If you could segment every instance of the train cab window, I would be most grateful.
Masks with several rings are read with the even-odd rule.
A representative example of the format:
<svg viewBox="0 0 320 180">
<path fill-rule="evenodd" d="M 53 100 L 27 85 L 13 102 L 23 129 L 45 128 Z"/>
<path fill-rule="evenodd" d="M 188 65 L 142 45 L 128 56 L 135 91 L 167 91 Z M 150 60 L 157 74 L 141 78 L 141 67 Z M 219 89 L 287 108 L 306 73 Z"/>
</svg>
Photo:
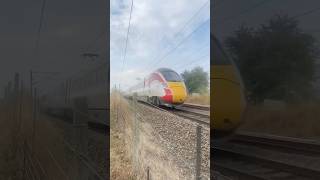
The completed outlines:
<svg viewBox="0 0 320 180">
<path fill-rule="evenodd" d="M 162 74 L 166 80 L 166 81 L 171 82 L 181 82 L 182 80 L 178 74 L 176 72 L 172 71 L 164 70 L 166 71 L 161 71 Z"/>
<path fill-rule="evenodd" d="M 230 64 L 230 61 L 229 61 L 227 56 L 223 50 L 220 43 L 218 41 L 215 37 L 211 37 L 212 42 L 211 47 L 211 63 L 214 65 L 226 65 Z"/>
</svg>

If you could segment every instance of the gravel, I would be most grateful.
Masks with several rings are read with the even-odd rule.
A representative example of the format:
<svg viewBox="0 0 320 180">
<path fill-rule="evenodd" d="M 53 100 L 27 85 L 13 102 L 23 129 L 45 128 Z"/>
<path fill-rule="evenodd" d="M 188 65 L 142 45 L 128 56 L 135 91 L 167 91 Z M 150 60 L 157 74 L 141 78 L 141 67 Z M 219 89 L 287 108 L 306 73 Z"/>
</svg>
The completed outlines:
<svg viewBox="0 0 320 180">
<path fill-rule="evenodd" d="M 168 154 L 173 158 L 177 165 L 177 166 L 181 168 L 182 173 L 188 177 L 191 175 L 195 175 L 196 149 L 196 133 L 197 123 L 191 121 L 164 111 L 147 106 L 146 105 L 138 104 L 138 116 L 141 121 L 150 124 L 154 131 L 154 135 L 158 138 L 158 143 L 167 150 Z M 210 138 L 210 127 L 203 125 L 199 125 L 202 127 L 201 140 L 201 175 L 203 179 L 209 179 L 210 175 Z"/>
</svg>

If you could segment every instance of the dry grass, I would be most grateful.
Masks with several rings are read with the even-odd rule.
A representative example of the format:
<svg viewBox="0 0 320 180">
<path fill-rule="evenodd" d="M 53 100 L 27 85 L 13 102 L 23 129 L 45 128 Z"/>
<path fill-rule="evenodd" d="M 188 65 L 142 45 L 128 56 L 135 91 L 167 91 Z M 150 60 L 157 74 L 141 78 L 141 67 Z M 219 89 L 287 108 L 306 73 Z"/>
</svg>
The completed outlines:
<svg viewBox="0 0 320 180">
<path fill-rule="evenodd" d="M 110 135 L 110 165 L 111 179 L 118 180 L 133 180 L 137 179 L 134 173 L 133 168 L 130 148 L 132 143 L 131 140 L 131 124 L 129 120 L 128 120 L 130 116 L 130 112 L 128 108 L 128 104 L 123 100 L 117 92 L 113 91 L 110 97 L 110 124 L 111 128 Z"/>
<path fill-rule="evenodd" d="M 111 143 L 110 153 L 111 175 L 111 179 L 120 180 L 136 180 L 135 176 L 133 172 L 133 168 L 131 160 L 126 152 L 125 146 L 126 146 L 123 141 L 123 137 L 121 136 L 119 132 L 113 131 L 111 130 Z"/>
<path fill-rule="evenodd" d="M 141 124 L 139 128 L 141 129 L 139 133 L 139 142 L 136 146 L 139 154 L 138 158 L 138 162 L 139 174 L 138 179 L 147 179 L 147 166 L 149 169 L 149 174 L 152 180 L 158 180 L 169 179 L 171 180 L 188 179 L 185 177 L 183 177 L 182 173 L 175 163 L 169 153 L 163 149 L 164 148 L 157 143 L 160 137 L 156 137 L 153 133 L 153 128 L 148 124 Z"/>
<path fill-rule="evenodd" d="M 62 130 L 58 128 L 53 124 L 53 120 L 42 114 L 38 114 L 37 119 L 35 122 L 35 140 L 32 144 L 33 126 L 33 122 L 31 116 L 31 103 L 30 97 L 24 97 L 23 101 L 21 117 L 21 122 L 18 117 L 13 117 L 12 114 L 18 114 L 14 108 L 7 105 L 0 108 L 1 119 L 0 120 L 0 161 L 0 179 L 22 179 L 23 157 L 22 149 L 27 149 L 23 147 L 23 142 L 26 141 L 30 148 L 34 147 L 32 152 L 34 152 L 33 161 L 37 167 L 40 164 L 44 171 L 47 178 L 60 179 L 62 180 L 67 178 L 62 170 L 66 171 L 70 169 L 70 167 L 74 166 L 70 160 L 70 155 L 66 151 L 66 147 L 63 142 L 63 135 Z M 31 148 L 27 154 L 31 157 Z M 32 165 L 27 162 L 26 167 L 30 167 Z M 62 120 L 54 120 L 58 122 Z"/>
<path fill-rule="evenodd" d="M 49 117 L 45 115 L 41 115 L 39 119 L 41 119 L 36 124 L 36 133 L 35 153 L 37 157 L 41 163 L 48 177 L 56 179 L 61 179 L 61 180 L 70 178 L 74 172 L 74 168 L 78 162 L 73 158 L 74 154 L 69 150 L 64 142 L 68 140 L 62 135 L 64 134 L 63 129 L 58 128 L 54 123 L 55 121 L 58 122 L 62 120 Z"/>
<path fill-rule="evenodd" d="M 251 131 L 268 133 L 280 135 L 296 137 L 313 138 L 320 138 L 320 104 L 312 103 L 306 103 L 304 104 L 292 105 L 288 105 L 284 108 L 279 110 L 270 110 L 265 107 L 261 106 L 248 106 L 248 112 L 246 116 L 246 120 L 240 128 L 240 130 L 246 130 Z"/>
<path fill-rule="evenodd" d="M 210 95 L 208 94 L 205 94 L 201 95 L 189 95 L 186 100 L 185 102 L 190 103 L 197 104 L 206 105 L 210 105 Z"/>
<path fill-rule="evenodd" d="M 111 169 L 111 179 L 121 180 L 134 179 L 147 179 L 147 168 L 149 168 L 150 175 L 152 180 L 173 179 L 185 179 L 177 167 L 171 156 L 164 149 L 162 145 L 158 143 L 160 137 L 155 134 L 153 129 L 149 124 L 139 120 L 137 123 L 138 127 L 136 140 L 134 137 L 134 116 L 131 105 L 129 105 L 127 101 L 120 97 L 117 92 L 112 92 L 110 97 L 111 119 L 111 144 L 110 154 L 111 160 L 110 159 Z"/>
<path fill-rule="evenodd" d="M 0 107 L 0 179 L 8 179 L 15 180 L 22 179 L 22 171 L 21 154 L 20 150 L 22 143 L 22 137 L 21 130 L 19 126 L 18 116 L 16 116 L 17 104 L 10 102 L 10 104 L 1 104 Z"/>
<path fill-rule="evenodd" d="M 12 130 L 12 126 L 8 124 L 4 121 L 2 114 L 1 117 L 1 121 L 0 128 L 1 126 L 0 133 L 0 179 L 20 179 L 19 176 L 17 173 L 19 170 L 18 160 L 16 157 L 16 153 L 14 152 L 18 149 L 16 149 L 16 144 L 14 140 L 15 138 L 11 132 Z M 3 114 L 3 112 L 0 113 Z"/>
</svg>

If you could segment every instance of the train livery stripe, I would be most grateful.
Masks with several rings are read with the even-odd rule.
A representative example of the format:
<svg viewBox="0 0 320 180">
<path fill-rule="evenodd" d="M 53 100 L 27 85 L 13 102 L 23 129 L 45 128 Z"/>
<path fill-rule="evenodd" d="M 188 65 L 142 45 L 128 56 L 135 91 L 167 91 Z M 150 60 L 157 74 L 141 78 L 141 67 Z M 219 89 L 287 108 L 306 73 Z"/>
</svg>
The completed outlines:
<svg viewBox="0 0 320 180">
<path fill-rule="evenodd" d="M 172 91 L 169 89 L 167 88 L 163 89 L 165 90 L 165 95 L 161 97 L 162 100 L 168 103 L 172 103 L 173 101 Z"/>
<path fill-rule="evenodd" d="M 166 81 L 162 78 L 161 77 L 158 73 L 152 73 L 150 77 L 147 81 L 149 83 L 147 83 L 150 87 L 150 83 L 155 80 L 159 81 L 159 82 L 163 83 Z"/>
</svg>

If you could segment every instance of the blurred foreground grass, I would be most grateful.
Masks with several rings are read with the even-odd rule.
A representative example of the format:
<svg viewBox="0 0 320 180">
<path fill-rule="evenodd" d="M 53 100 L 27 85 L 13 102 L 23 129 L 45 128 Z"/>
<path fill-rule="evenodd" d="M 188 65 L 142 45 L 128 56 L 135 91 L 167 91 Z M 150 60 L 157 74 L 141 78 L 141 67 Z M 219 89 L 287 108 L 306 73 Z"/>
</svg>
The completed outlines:
<svg viewBox="0 0 320 180">
<path fill-rule="evenodd" d="M 19 145 L 21 145 L 21 135 L 19 134 L 14 121 L 9 121 L 9 116 L 11 112 L 6 110 L 7 109 L 4 104 L 1 104 L 0 107 L 0 179 L 3 180 L 2 179 L 6 180 L 8 179 L 13 180 L 17 180 L 22 179 L 21 159 L 19 159 L 17 155 L 19 149 Z"/>
<path fill-rule="evenodd" d="M 268 133 L 293 137 L 302 138 L 309 138 L 320 139 L 320 103 L 311 103 L 307 103 L 295 104 L 289 104 L 282 108 L 276 109 L 267 108 L 263 106 L 257 106 L 249 105 L 245 120 L 241 127 L 238 129 L 243 130 L 265 133 Z"/>
</svg>

